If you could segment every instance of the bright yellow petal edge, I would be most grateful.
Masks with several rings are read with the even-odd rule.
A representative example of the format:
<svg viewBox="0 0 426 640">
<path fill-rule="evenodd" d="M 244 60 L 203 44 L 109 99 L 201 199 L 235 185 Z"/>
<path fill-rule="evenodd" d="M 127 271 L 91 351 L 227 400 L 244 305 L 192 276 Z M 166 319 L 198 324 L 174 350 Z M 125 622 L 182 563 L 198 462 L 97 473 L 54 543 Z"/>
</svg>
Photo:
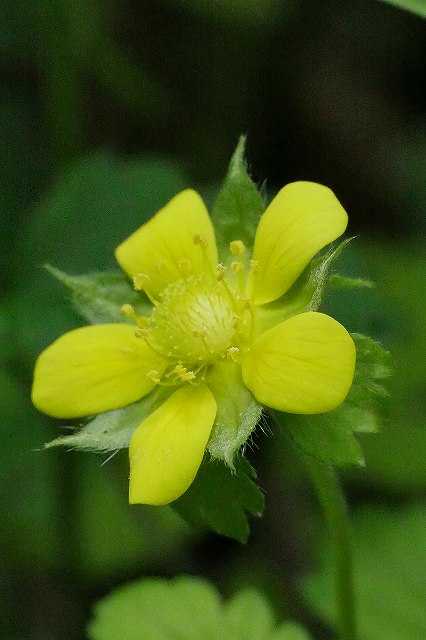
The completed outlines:
<svg viewBox="0 0 426 640">
<path fill-rule="evenodd" d="M 337 407 L 345 399 L 353 380 L 356 356 L 355 346 L 351 337 L 343 326 L 331 317 L 317 312 L 307 312 L 292 317 L 262 334 L 253 344 L 242 366 L 244 382 L 258 401 L 265 405 L 288 413 L 305 414 L 313 414 L 324 413 Z"/>
<path fill-rule="evenodd" d="M 130 470 L 129 499 L 130 504 L 139 503 L 157 505 L 167 504 L 177 499 L 187 490 L 193 481 L 201 464 L 214 421 L 217 409 L 214 397 L 210 390 L 204 385 L 196 386 L 186 384 L 173 393 L 161 406 L 142 422 L 133 435 L 129 447 Z"/>
<path fill-rule="evenodd" d="M 146 395 L 156 384 L 146 376 L 151 369 L 164 370 L 165 364 L 142 340 L 135 337 L 134 327 L 127 324 L 116 323 L 83 327 L 67 333 L 62 336 L 41 353 L 36 363 L 32 393 L 33 404 L 41 411 L 50 416 L 60 418 L 76 418 L 100 413 L 128 405 Z"/>
<path fill-rule="evenodd" d="M 149 277 L 148 285 L 151 293 L 156 296 L 169 284 L 193 273 L 199 273 L 207 261 L 212 269 L 216 268 L 217 254 L 215 235 L 209 214 L 202 199 L 195 191 L 188 189 L 178 194 L 150 220 L 119 245 L 115 253 L 117 261 L 125 272 L 132 278 L 141 272 Z M 200 242 L 193 242 L 196 238 Z"/>
<path fill-rule="evenodd" d="M 282 188 L 267 208 L 259 223 L 255 238 L 253 258 L 258 267 L 252 275 L 249 286 L 256 306 L 276 300 L 285 293 L 296 280 L 314 256 L 325 246 L 340 236 L 346 229 L 348 218 L 344 209 L 332 191 L 323 185 L 302 181 L 289 184 Z"/>
</svg>

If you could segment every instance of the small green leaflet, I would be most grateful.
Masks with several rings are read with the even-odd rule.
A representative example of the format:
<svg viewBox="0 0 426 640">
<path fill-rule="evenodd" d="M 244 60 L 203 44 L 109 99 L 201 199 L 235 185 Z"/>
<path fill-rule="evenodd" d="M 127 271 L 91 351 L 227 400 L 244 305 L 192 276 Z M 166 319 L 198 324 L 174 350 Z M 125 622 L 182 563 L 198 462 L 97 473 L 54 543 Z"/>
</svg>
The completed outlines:
<svg viewBox="0 0 426 640">
<path fill-rule="evenodd" d="M 224 463 L 205 458 L 193 483 L 184 495 L 172 504 L 179 514 L 192 525 L 207 525 L 217 533 L 244 542 L 248 539 L 249 531 L 247 514 L 261 516 L 264 506 L 264 498 L 260 489 L 254 484 L 255 472 L 246 460 L 240 456 L 235 462 L 235 471 L 231 471 Z"/>
<path fill-rule="evenodd" d="M 149 394 L 137 402 L 118 409 L 99 414 L 78 430 L 70 435 L 62 436 L 57 438 L 45 445 L 46 448 L 62 445 L 77 449 L 105 453 L 128 447 L 131 438 L 134 432 L 144 419 L 154 411 L 171 393 L 171 388 L 157 387 Z"/>
<path fill-rule="evenodd" d="M 265 597 L 256 591 L 249 589 L 241 591 L 228 601 L 223 602 L 215 587 L 206 581 L 195 577 L 184 576 L 168 580 L 157 578 L 146 579 L 121 587 L 96 605 L 93 618 L 88 629 L 89 640 L 235 640 L 309 640 L 307 633 L 295 623 L 285 623 L 277 626 L 272 609 Z"/>
<path fill-rule="evenodd" d="M 359 334 L 352 334 L 356 347 L 357 357 L 354 380 L 346 400 L 334 410 L 320 415 L 302 415 L 275 413 L 278 419 L 302 451 L 334 466 L 344 466 L 354 464 L 365 464 L 360 444 L 354 436 L 353 432 L 373 432 L 378 430 L 386 413 L 389 396 L 384 383 L 392 375 L 392 360 L 390 354 L 379 344 L 370 338 Z"/>
<path fill-rule="evenodd" d="M 229 259 L 229 243 L 234 240 L 242 240 L 248 248 L 252 248 L 258 222 L 265 208 L 263 200 L 256 186 L 248 174 L 244 158 L 245 137 L 241 136 L 230 162 L 227 175 L 214 205 L 212 213 L 212 219 L 215 229 L 220 256 L 224 261 Z"/>
<path fill-rule="evenodd" d="M 70 291 L 73 304 L 80 315 L 89 322 L 93 324 L 113 322 L 129 322 L 129 319 L 125 317 L 121 311 L 122 305 L 126 303 L 132 304 L 138 315 L 149 315 L 152 306 L 144 294 L 134 290 L 125 274 L 119 271 L 113 272 L 103 272 L 73 276 L 47 264 L 46 269 L 55 277 Z"/>
</svg>

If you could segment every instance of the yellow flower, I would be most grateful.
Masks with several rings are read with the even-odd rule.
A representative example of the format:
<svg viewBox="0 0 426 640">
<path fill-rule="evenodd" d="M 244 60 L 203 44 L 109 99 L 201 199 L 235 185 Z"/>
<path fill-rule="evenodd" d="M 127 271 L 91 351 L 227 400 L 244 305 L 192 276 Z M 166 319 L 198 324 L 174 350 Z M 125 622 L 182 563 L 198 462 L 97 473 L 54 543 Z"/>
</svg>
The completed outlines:
<svg viewBox="0 0 426 640">
<path fill-rule="evenodd" d="M 170 388 L 170 394 L 135 430 L 130 442 L 130 481 L 129 498 L 131 503 L 167 504 L 183 494 L 195 478 L 214 426 L 219 404 L 233 388 L 229 381 L 237 376 L 258 402 L 281 411 L 303 414 L 323 413 L 333 409 L 345 399 L 353 379 L 355 363 L 355 347 L 347 331 L 331 317 L 317 312 L 276 311 L 276 302 L 288 291 L 317 252 L 342 234 L 347 226 L 347 215 L 333 193 L 324 186 L 307 182 L 295 182 L 284 187 L 270 204 L 259 222 L 252 254 L 237 237 L 229 246 L 229 260 L 219 264 L 215 235 L 209 215 L 199 195 L 191 190 L 183 191 L 116 249 L 116 257 L 121 267 L 133 280 L 135 288 L 146 293 L 153 305 L 150 316 L 138 316 L 130 304 L 123 305 L 123 313 L 135 322 L 97 325 L 77 329 L 62 336 L 41 354 L 36 364 L 32 396 L 34 404 L 45 413 L 58 418 L 74 418 L 92 415 L 123 407 L 144 397 L 158 385 Z"/>
</svg>

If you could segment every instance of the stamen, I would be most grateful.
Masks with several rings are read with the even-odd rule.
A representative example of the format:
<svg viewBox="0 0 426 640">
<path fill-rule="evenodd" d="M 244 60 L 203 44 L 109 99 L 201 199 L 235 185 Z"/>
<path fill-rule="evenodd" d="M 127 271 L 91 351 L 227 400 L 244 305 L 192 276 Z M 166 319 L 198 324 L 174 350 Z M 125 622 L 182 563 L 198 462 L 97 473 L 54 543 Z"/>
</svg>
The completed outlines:
<svg viewBox="0 0 426 640">
<path fill-rule="evenodd" d="M 245 251 L 245 247 L 244 243 L 240 240 L 233 240 L 235 241 L 231 241 L 229 246 L 230 250 L 233 255 L 242 255 Z"/>
<path fill-rule="evenodd" d="M 250 263 L 250 272 L 252 273 L 256 273 L 259 269 L 259 262 L 256 260 L 251 259 L 249 265 Z"/>
<path fill-rule="evenodd" d="M 219 263 L 216 268 L 216 277 L 218 281 L 222 281 L 224 279 L 226 271 L 226 267 L 220 263 Z"/>
<path fill-rule="evenodd" d="M 161 383 L 160 382 L 159 371 L 154 369 L 151 369 L 146 375 L 151 381 L 157 384 Z"/>
<path fill-rule="evenodd" d="M 190 261 L 187 259 L 183 259 L 178 262 L 178 268 L 181 273 L 185 276 L 189 276 L 192 270 L 192 266 Z"/>
<path fill-rule="evenodd" d="M 192 371 L 188 371 L 187 368 L 180 364 L 179 364 L 174 368 L 173 372 L 177 374 L 180 379 L 180 380 L 184 382 L 193 380 L 195 377 L 195 373 Z"/>
<path fill-rule="evenodd" d="M 150 281 L 150 277 L 145 273 L 138 273 L 133 277 L 133 281 L 134 287 L 137 291 L 143 290 Z"/>
<path fill-rule="evenodd" d="M 167 269 L 167 263 L 163 260 L 161 260 L 156 263 L 155 268 L 158 273 L 161 274 L 165 273 L 165 272 Z"/>
<path fill-rule="evenodd" d="M 158 303 L 154 296 L 150 290 L 149 283 L 152 281 L 148 274 L 142 272 L 137 274 L 133 277 L 133 282 L 135 290 L 139 291 L 143 290 L 151 302 L 156 306 Z"/>
<path fill-rule="evenodd" d="M 134 309 L 132 305 L 127 303 L 122 305 L 121 309 L 121 313 L 127 317 L 136 320 L 136 314 Z"/>
<path fill-rule="evenodd" d="M 233 347 L 228 348 L 226 354 L 227 354 L 227 358 L 234 362 L 237 362 L 239 357 L 240 349 L 237 347 L 233 346 Z"/>
<path fill-rule="evenodd" d="M 207 248 L 208 244 L 208 242 L 206 238 L 201 234 L 195 234 L 193 237 L 193 242 L 195 245 L 199 245 L 203 248 Z"/>
<path fill-rule="evenodd" d="M 136 328 L 134 333 L 137 338 L 141 338 L 144 339 L 148 337 L 149 336 L 149 332 L 147 328 L 143 328 L 137 327 L 139 328 Z"/>
</svg>

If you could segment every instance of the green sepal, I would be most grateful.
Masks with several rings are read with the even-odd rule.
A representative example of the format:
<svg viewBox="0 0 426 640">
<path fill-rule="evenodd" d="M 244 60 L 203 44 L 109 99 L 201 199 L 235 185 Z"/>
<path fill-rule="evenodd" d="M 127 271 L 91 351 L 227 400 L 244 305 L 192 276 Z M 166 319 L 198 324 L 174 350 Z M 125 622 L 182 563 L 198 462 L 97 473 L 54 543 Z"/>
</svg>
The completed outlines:
<svg viewBox="0 0 426 640">
<path fill-rule="evenodd" d="M 244 154 L 246 140 L 245 136 L 241 136 L 234 153 L 229 164 L 228 171 L 221 189 L 214 204 L 212 212 L 212 218 L 216 233 L 220 259 L 225 262 L 229 259 L 229 243 L 234 240 L 242 240 L 249 249 L 253 246 L 257 225 L 265 208 L 263 199 L 256 186 L 248 174 Z"/>
<path fill-rule="evenodd" d="M 70 275 L 50 265 L 45 265 L 46 269 L 70 291 L 73 304 L 79 314 L 91 324 L 115 322 L 133 322 L 123 315 L 121 308 L 123 304 L 128 303 L 132 305 L 138 315 L 147 315 L 151 313 L 152 305 L 143 293 L 134 290 L 125 274 L 119 271 L 94 273 L 76 276 Z"/>
<path fill-rule="evenodd" d="M 276 301 L 260 306 L 256 309 L 256 317 L 259 331 L 263 332 L 290 317 L 294 315 L 309 311 L 316 311 L 321 304 L 327 286 L 332 275 L 331 270 L 334 264 L 351 240 L 350 238 L 343 240 L 336 248 L 331 248 L 326 252 L 314 258 L 296 281 L 286 293 Z"/>
<path fill-rule="evenodd" d="M 393 375 L 393 360 L 391 354 L 378 343 L 370 337 L 355 333 L 351 335 L 354 341 L 356 349 L 356 363 L 354 380 L 348 395 L 345 401 L 346 409 L 350 413 L 353 430 L 357 432 L 374 432 L 378 431 L 387 415 L 389 410 L 390 398 L 389 392 L 384 383 Z"/>
<path fill-rule="evenodd" d="M 234 468 L 234 458 L 239 449 L 247 440 L 254 429 L 261 415 L 262 407 L 243 383 L 241 375 L 241 366 L 232 362 L 225 360 L 217 363 L 207 375 L 207 383 L 215 398 L 217 405 L 217 413 L 208 445 L 208 449 L 212 457 L 225 461 L 229 467 Z"/>
<path fill-rule="evenodd" d="M 47 448 L 63 445 L 74 449 L 105 453 L 128 447 L 132 435 L 141 422 L 163 403 L 173 390 L 170 388 L 156 387 L 152 392 L 140 400 L 125 407 L 99 414 L 92 419 L 74 433 L 56 438 L 44 446 Z"/>
<path fill-rule="evenodd" d="M 372 289 L 375 287 L 375 283 L 369 280 L 364 279 L 360 278 L 353 278 L 347 277 L 337 273 L 332 273 L 329 278 L 328 284 L 330 288 L 334 288 L 337 289 L 341 288 L 346 289 L 356 289 L 365 288 Z"/>
<path fill-rule="evenodd" d="M 225 464 L 219 461 L 211 460 L 206 455 L 193 483 L 182 497 L 172 503 L 173 508 L 187 521 L 194 526 L 199 525 L 208 526 L 217 533 L 237 540 L 241 542 L 246 542 L 249 535 L 249 527 L 247 514 L 261 516 L 264 506 L 264 498 L 260 489 L 253 481 L 256 476 L 255 471 L 242 456 L 235 460 L 235 471 L 231 471 Z"/>
<path fill-rule="evenodd" d="M 224 602 L 214 586 L 203 579 L 189 576 L 180 576 L 170 580 L 162 578 L 147 578 L 121 587 L 96 604 L 93 617 L 88 628 L 88 637 L 93 640 L 236 640 L 309 640 L 308 634 L 300 627 L 292 623 L 277 624 L 273 610 L 265 596 L 253 589 L 247 588 L 238 592 L 229 600 Z"/>
<path fill-rule="evenodd" d="M 392 359 L 387 351 L 371 338 L 357 334 L 352 334 L 356 349 L 357 355 L 354 379 L 346 400 L 335 409 L 327 413 L 315 415 L 302 415 L 275 413 L 294 441 L 304 452 L 334 466 L 344 466 L 354 464 L 364 465 L 364 459 L 361 447 L 354 435 L 354 432 L 372 432 L 377 431 L 386 412 L 389 398 L 388 392 L 383 383 L 392 375 Z"/>
</svg>

